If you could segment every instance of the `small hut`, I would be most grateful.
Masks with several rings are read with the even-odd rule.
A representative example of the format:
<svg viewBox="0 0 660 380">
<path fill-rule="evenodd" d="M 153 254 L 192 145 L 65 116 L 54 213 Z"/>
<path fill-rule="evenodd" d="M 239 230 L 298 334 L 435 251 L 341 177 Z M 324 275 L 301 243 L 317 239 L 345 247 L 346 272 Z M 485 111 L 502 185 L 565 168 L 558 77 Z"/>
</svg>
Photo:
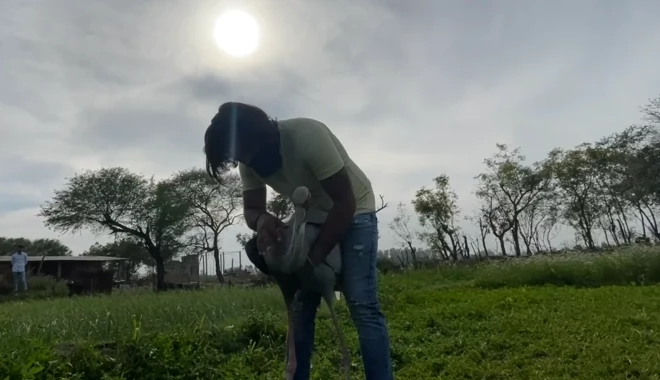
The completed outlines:
<svg viewBox="0 0 660 380">
<path fill-rule="evenodd" d="M 116 282 L 115 275 L 124 276 L 123 264 L 128 259 L 115 257 L 99 256 L 47 256 L 31 255 L 26 269 L 27 275 L 45 275 L 60 279 L 66 279 L 71 294 L 102 292 L 109 293 Z M 0 277 L 11 278 L 11 256 L 0 256 Z M 120 264 L 114 267 L 110 268 L 111 264 Z"/>
</svg>

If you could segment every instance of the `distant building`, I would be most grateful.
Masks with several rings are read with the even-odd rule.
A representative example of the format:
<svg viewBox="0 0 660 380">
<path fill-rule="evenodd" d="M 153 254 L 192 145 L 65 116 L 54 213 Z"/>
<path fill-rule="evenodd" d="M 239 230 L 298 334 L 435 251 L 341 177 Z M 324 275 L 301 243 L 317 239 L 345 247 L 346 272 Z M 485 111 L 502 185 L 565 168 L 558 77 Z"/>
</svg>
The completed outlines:
<svg viewBox="0 0 660 380">
<path fill-rule="evenodd" d="M 25 272 L 30 275 L 34 275 L 38 274 L 52 276 L 58 278 L 68 278 L 74 270 L 82 269 L 99 270 L 111 263 L 121 263 L 127 260 L 123 258 L 100 256 L 46 256 L 30 255 L 28 265 Z M 0 256 L 0 274 L 8 273 L 11 276 L 11 256 Z"/>
<path fill-rule="evenodd" d="M 186 255 L 181 258 L 181 260 L 174 260 L 170 261 L 165 264 L 165 282 L 178 284 L 187 283 L 198 283 L 200 274 L 199 271 L 200 266 L 199 263 L 199 257 L 196 255 Z"/>
</svg>

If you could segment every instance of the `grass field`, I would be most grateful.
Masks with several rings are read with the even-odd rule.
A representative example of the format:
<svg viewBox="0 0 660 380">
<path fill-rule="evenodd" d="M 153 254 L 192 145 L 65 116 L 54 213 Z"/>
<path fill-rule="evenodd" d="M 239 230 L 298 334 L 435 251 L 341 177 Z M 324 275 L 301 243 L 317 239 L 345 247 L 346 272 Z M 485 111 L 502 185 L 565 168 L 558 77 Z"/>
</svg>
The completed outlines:
<svg viewBox="0 0 660 380">
<path fill-rule="evenodd" d="M 397 379 L 660 379 L 660 285 L 660 254 L 653 250 L 639 250 L 603 256 L 574 256 L 523 260 L 525 261 L 419 271 L 381 277 L 381 301 L 389 323 Z M 88 298 L 40 300 L 0 304 L 0 379 L 78 379 L 283 379 L 285 316 L 280 294 L 273 288 L 258 289 L 218 288 L 195 292 L 141 293 Z M 340 379 L 339 353 L 327 311 L 323 306 L 317 325 L 317 347 L 313 370 L 313 379 Z M 354 379 L 362 378 L 356 333 L 342 300 L 337 306 L 352 349 Z"/>
</svg>

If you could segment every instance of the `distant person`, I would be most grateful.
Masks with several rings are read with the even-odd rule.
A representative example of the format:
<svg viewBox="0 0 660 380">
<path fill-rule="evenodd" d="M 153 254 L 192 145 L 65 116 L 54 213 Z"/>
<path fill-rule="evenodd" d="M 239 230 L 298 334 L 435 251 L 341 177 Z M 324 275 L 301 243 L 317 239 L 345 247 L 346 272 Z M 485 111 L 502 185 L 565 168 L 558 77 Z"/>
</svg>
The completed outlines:
<svg viewBox="0 0 660 380">
<path fill-rule="evenodd" d="M 24 245 L 17 245 L 17 251 L 13 254 L 11 258 L 14 289 L 15 294 L 19 294 L 19 286 L 21 290 L 27 292 L 27 287 L 26 272 L 28 261 L 28 256 L 26 252 L 24 252 Z"/>
<path fill-rule="evenodd" d="M 311 250 L 304 270 L 312 271 L 338 243 L 342 247 L 342 284 L 347 304 L 353 321 L 357 328 L 366 380 L 393 380 L 389 336 L 385 318 L 381 310 L 378 297 L 377 256 L 378 222 L 375 210 L 375 197 L 370 180 L 349 155 L 339 140 L 326 125 L 319 121 L 307 118 L 296 118 L 285 120 L 273 120 L 260 108 L 242 103 L 230 102 L 221 105 L 205 134 L 206 167 L 210 175 L 217 179 L 231 167 L 238 165 L 243 187 L 244 217 L 249 228 L 257 232 L 257 244 L 261 252 L 274 243 L 284 223 L 266 210 L 266 185 L 288 198 L 298 186 L 307 186 L 311 192 L 310 205 L 329 212 L 326 222 L 321 228 L 317 240 Z M 294 312 L 294 336 L 297 364 L 294 380 L 306 380 L 310 378 L 310 364 L 314 343 L 316 314 L 321 300 L 320 294 L 307 293 L 300 299 L 302 306 Z"/>
</svg>

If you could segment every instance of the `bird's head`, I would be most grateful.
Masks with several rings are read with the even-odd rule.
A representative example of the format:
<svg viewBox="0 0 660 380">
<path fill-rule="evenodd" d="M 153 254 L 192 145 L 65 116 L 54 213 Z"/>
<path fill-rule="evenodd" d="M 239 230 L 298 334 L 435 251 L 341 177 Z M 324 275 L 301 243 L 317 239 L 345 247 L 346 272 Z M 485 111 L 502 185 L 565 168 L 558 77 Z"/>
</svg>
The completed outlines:
<svg viewBox="0 0 660 380">
<path fill-rule="evenodd" d="M 295 189 L 292 195 L 291 199 L 293 204 L 294 212 L 293 216 L 295 221 L 294 227 L 300 226 L 304 222 L 306 215 L 307 211 L 309 208 L 309 202 L 311 198 L 311 194 L 308 188 L 304 186 L 300 186 Z"/>
<path fill-rule="evenodd" d="M 304 186 L 298 186 L 294 191 L 291 198 L 294 207 L 302 207 L 306 209 L 309 207 L 309 201 L 311 197 L 311 194 L 308 188 Z"/>
</svg>

